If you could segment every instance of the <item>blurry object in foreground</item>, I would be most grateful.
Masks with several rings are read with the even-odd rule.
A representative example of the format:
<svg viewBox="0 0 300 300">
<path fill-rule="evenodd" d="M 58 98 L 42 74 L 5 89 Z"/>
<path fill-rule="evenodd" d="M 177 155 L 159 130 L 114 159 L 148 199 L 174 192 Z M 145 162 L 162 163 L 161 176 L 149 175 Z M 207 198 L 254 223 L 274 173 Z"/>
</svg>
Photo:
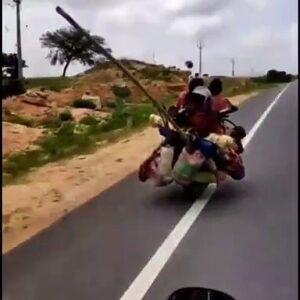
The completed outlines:
<svg viewBox="0 0 300 300">
<path fill-rule="evenodd" d="M 171 294 L 167 299 L 168 300 L 237 300 L 230 296 L 222 292 L 216 290 L 204 288 L 196 287 L 190 287 L 186 288 L 183 288 L 176 291 Z"/>
</svg>

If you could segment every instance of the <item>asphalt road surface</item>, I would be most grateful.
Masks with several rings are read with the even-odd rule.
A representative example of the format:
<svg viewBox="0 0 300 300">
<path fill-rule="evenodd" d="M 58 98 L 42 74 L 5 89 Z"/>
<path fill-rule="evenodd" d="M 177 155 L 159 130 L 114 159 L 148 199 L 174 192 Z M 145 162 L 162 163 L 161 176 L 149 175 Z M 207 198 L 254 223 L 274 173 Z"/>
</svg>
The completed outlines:
<svg viewBox="0 0 300 300">
<path fill-rule="evenodd" d="M 298 265 L 298 150 L 298 82 L 293 82 L 281 96 L 260 126 L 247 146 L 244 158 L 247 174 L 246 179 L 240 182 L 228 181 L 212 196 L 172 254 L 149 288 L 144 290 L 145 300 L 164 300 L 176 289 L 186 286 L 201 286 L 221 290 L 240 300 L 296 300 L 298 293 L 297 269 Z M 2 283 L 4 300 L 115 300 L 120 299 L 173 229 L 193 204 L 185 199 L 180 187 L 174 186 L 158 189 L 138 182 L 136 174 L 132 174 L 120 183 L 73 212 L 69 216 L 4 256 L 2 260 Z M 244 105 L 233 119 L 244 126 L 249 131 L 279 93 L 280 87 L 262 93 Z"/>
</svg>

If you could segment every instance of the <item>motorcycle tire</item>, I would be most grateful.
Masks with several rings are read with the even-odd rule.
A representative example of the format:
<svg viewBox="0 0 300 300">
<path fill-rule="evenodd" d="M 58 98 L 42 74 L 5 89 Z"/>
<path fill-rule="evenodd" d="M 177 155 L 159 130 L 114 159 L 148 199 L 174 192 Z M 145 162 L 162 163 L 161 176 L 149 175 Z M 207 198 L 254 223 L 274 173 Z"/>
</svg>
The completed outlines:
<svg viewBox="0 0 300 300">
<path fill-rule="evenodd" d="M 194 200 L 195 200 L 202 194 L 209 184 L 207 183 L 192 183 L 192 184 L 185 186 L 183 186 L 184 190 L 184 193 L 187 199 Z"/>
</svg>

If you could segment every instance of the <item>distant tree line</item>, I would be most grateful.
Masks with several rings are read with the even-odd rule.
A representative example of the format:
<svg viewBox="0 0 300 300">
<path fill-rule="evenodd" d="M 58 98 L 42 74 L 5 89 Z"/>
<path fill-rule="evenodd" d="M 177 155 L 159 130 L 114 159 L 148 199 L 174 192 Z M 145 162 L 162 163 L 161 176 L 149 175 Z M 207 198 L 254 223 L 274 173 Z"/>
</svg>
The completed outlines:
<svg viewBox="0 0 300 300">
<path fill-rule="evenodd" d="M 289 82 L 293 80 L 295 77 L 291 74 L 289 74 L 284 71 L 278 71 L 274 69 L 270 70 L 269 70 L 266 75 L 266 79 L 270 82 L 279 83 Z"/>
</svg>

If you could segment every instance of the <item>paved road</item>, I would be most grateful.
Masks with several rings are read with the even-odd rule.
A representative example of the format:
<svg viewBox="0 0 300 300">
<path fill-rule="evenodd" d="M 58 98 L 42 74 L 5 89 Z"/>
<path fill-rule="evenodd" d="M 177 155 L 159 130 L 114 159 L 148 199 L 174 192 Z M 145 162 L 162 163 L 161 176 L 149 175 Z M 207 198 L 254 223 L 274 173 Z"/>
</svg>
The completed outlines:
<svg viewBox="0 0 300 300">
<path fill-rule="evenodd" d="M 240 183 L 228 182 L 214 195 L 173 254 L 146 295 L 144 299 L 164 299 L 175 289 L 186 285 L 203 286 L 224 290 L 240 300 L 297 299 L 297 273 L 298 259 L 297 232 L 298 212 L 297 201 L 298 163 L 297 150 L 298 144 L 297 83 L 293 83 L 279 100 L 248 146 L 244 157 L 247 168 L 247 179 Z M 192 204 L 184 199 L 180 188 L 173 186 L 160 190 L 138 183 L 135 173 L 122 182 L 75 211 L 66 218 L 3 257 L 3 300 L 79 300 L 119 299 L 151 257 Z M 279 90 L 275 89 L 261 94 L 245 104 L 235 116 L 235 120 L 244 125 L 248 131 L 277 95 Z"/>
</svg>

